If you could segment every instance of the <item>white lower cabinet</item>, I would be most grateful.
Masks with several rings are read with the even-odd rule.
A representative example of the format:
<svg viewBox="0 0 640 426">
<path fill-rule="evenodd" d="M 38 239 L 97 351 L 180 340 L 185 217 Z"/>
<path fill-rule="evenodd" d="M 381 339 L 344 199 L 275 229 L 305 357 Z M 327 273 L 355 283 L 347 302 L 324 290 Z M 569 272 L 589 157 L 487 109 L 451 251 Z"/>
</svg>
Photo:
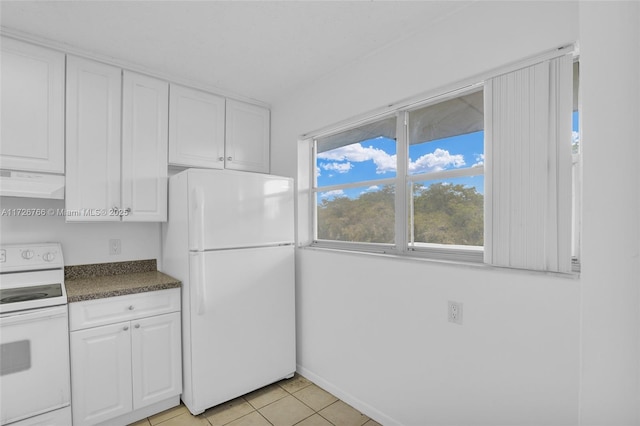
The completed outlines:
<svg viewBox="0 0 640 426">
<path fill-rule="evenodd" d="M 180 314 L 178 312 L 139 320 L 132 322 L 132 341 L 131 339 L 133 405 L 134 409 L 144 407 L 181 393 L 181 377 Z"/>
<path fill-rule="evenodd" d="M 132 411 L 132 391 L 131 380 L 132 374 L 130 322 L 120 323 L 73 332 L 70 337 L 72 373 L 72 408 L 74 425 L 90 425 L 119 416 Z"/>
<path fill-rule="evenodd" d="M 99 424 L 124 425 L 178 404 L 181 390 L 181 344 L 180 311 L 156 314 L 160 311 L 179 309 L 179 288 L 140 294 L 79 302 L 70 304 L 70 323 L 72 406 L 74 426 Z M 95 326 L 98 322 L 107 324 Z"/>
</svg>

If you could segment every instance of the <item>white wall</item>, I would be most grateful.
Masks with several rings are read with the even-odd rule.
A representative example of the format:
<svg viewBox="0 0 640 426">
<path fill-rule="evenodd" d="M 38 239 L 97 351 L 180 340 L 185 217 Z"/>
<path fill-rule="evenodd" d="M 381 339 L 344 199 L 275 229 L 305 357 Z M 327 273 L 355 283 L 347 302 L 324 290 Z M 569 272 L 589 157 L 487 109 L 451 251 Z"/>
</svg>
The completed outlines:
<svg viewBox="0 0 640 426">
<path fill-rule="evenodd" d="M 624 120 L 614 120 L 613 96 L 622 96 L 625 107 L 631 107 L 632 97 L 621 92 L 622 80 L 638 69 L 632 53 L 619 58 L 619 67 L 636 66 L 613 75 L 605 61 L 610 60 L 607 44 L 623 41 L 633 29 L 618 16 L 638 9 L 633 4 L 611 5 L 613 21 L 598 19 L 597 6 L 581 14 L 578 2 L 477 2 L 436 25 L 345 68 L 273 107 L 272 171 L 300 178 L 301 189 L 308 169 L 307 154 L 296 152 L 300 135 L 423 92 L 429 92 L 510 62 L 584 38 L 584 95 L 585 121 L 583 141 L 598 147 L 585 148 L 585 217 L 583 273 L 577 279 L 496 269 L 458 266 L 307 249 L 299 250 L 297 270 L 298 360 L 300 371 L 384 424 L 423 425 L 463 424 L 468 425 L 524 424 L 543 425 L 602 424 L 638 424 L 638 363 L 638 261 L 638 147 L 630 140 L 632 108 L 623 113 Z M 464 302 L 465 325 L 461 327 L 446 322 L 447 300 Z M 612 96 L 602 96 L 607 76 L 621 77 Z M 300 198 L 298 219 L 303 240 L 307 216 L 305 199 Z M 606 122 L 597 118 L 603 108 L 609 108 Z M 603 138 L 615 121 L 614 138 Z M 601 184 L 618 184 L 616 192 Z M 615 305 L 623 306 L 624 312 L 616 312 Z M 619 160 L 620 153 L 630 154 Z"/>
<path fill-rule="evenodd" d="M 638 304 L 640 277 L 639 245 L 640 237 L 638 222 L 640 215 L 638 192 L 640 177 L 638 173 L 640 122 L 640 3 L 585 2 L 581 4 L 580 22 L 584 165 L 583 216 L 583 272 L 581 282 L 582 317 L 581 362 L 581 420 L 584 425 L 618 424 L 622 425 L 639 424 L 639 374 L 640 352 L 638 336 L 640 325 L 640 311 Z"/>
<path fill-rule="evenodd" d="M 49 215 L 42 217 L 33 217 L 1 215 L 0 220 L 0 243 L 5 244 L 20 243 L 61 242 L 65 265 L 72 265 L 148 259 L 156 259 L 160 262 L 160 224 L 156 223 L 65 223 L 64 216 Z M 33 209 L 64 209 L 64 201 L 10 197 L 1 197 L 0 202 L 0 210 L 24 208 Z M 109 255 L 109 239 L 121 239 L 121 255 Z"/>
</svg>

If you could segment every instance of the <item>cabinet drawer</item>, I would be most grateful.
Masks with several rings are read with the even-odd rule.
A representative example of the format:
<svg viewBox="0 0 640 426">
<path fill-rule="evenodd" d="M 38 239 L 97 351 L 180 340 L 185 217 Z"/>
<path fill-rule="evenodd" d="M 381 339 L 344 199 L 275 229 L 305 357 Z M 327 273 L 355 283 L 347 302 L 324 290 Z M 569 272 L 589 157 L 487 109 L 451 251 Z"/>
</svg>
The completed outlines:
<svg viewBox="0 0 640 426">
<path fill-rule="evenodd" d="M 171 289 L 126 295 L 79 302 L 69 303 L 69 322 L 71 331 L 104 325 L 113 323 L 172 312 L 180 311 L 180 288 Z"/>
</svg>

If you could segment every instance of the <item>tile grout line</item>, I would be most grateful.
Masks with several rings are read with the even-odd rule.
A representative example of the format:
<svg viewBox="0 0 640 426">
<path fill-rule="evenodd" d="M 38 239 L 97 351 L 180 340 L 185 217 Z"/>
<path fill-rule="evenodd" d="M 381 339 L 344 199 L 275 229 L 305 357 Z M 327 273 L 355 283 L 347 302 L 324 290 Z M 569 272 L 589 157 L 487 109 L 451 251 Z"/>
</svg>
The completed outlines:
<svg viewBox="0 0 640 426">
<path fill-rule="evenodd" d="M 339 399 L 318 410 L 315 409 L 296 396 L 295 394 L 309 387 L 315 383 L 309 382 L 308 384 L 298 389 L 294 392 L 290 392 L 283 388 L 286 391 L 297 400 L 307 407 L 311 409 L 313 413 L 293 425 L 294 426 L 299 424 L 303 422 L 316 414 L 333 426 L 337 426 L 333 422 L 322 415 L 320 411 L 325 409 L 337 403 L 341 399 Z M 329 394 L 336 398 L 333 394 Z M 318 388 L 322 390 L 322 388 Z"/>
<path fill-rule="evenodd" d="M 329 419 L 324 416 L 318 411 L 317 414 L 320 416 L 332 425 L 336 426 L 335 425 L 335 423 L 334 423 Z M 341 399 L 337 399 L 337 400 L 323 408 L 322 410 L 323 410 L 333 405 L 338 403 L 340 400 Z"/>
<path fill-rule="evenodd" d="M 233 422 L 256 412 L 271 426 L 275 426 L 260 410 L 280 401 L 289 396 L 293 396 L 295 400 L 311 410 L 312 413 L 294 424 L 293 426 L 298 425 L 312 417 L 316 414 L 331 425 L 335 426 L 335 423 L 323 415 L 320 411 L 324 410 L 342 401 L 334 395 L 328 392 L 336 400 L 317 410 L 298 397 L 296 394 L 313 385 L 318 386 L 302 376 L 298 376 L 298 381 L 290 386 L 291 391 L 284 387 L 282 382 L 276 382 L 277 386 L 286 393 L 285 395 L 278 398 L 258 408 L 257 408 L 247 399 L 247 395 L 241 396 L 241 399 L 251 407 L 252 411 L 242 416 L 227 422 L 223 426 L 228 425 Z M 165 419 L 161 422 L 156 424 L 156 426 L 162 426 L 162 424 L 175 418 L 185 413 L 181 413 Z M 194 417 L 206 420 L 206 425 L 213 426 L 213 423 L 203 414 Z M 145 419 L 148 423 L 144 426 L 154 426 L 149 417 Z M 367 417 L 367 422 L 373 419 Z M 325 392 L 323 388 L 317 387 Z"/>
<path fill-rule="evenodd" d="M 272 426 L 276 426 L 268 419 L 258 410 L 255 411 Z"/>
</svg>

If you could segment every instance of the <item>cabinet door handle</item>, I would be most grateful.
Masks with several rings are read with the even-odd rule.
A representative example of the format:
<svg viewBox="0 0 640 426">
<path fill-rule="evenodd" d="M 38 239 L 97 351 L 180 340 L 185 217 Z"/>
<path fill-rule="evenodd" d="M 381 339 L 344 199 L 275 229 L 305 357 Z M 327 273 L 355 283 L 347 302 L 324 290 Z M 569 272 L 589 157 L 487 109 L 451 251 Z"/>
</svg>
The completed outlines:
<svg viewBox="0 0 640 426">
<path fill-rule="evenodd" d="M 220 156 L 222 157 L 219 157 L 219 161 L 222 162 L 224 161 L 224 157 Z"/>
<path fill-rule="evenodd" d="M 133 326 L 137 329 L 140 328 L 140 324 L 135 324 L 135 326 Z"/>
<path fill-rule="evenodd" d="M 228 157 L 227 158 L 228 161 L 232 161 L 232 157 L 230 156 Z"/>
<path fill-rule="evenodd" d="M 123 331 L 127 331 L 129 328 L 129 326 L 124 326 L 123 329 Z"/>
<path fill-rule="evenodd" d="M 127 308 L 130 310 L 134 310 L 134 306 L 132 305 L 131 305 Z"/>
</svg>

